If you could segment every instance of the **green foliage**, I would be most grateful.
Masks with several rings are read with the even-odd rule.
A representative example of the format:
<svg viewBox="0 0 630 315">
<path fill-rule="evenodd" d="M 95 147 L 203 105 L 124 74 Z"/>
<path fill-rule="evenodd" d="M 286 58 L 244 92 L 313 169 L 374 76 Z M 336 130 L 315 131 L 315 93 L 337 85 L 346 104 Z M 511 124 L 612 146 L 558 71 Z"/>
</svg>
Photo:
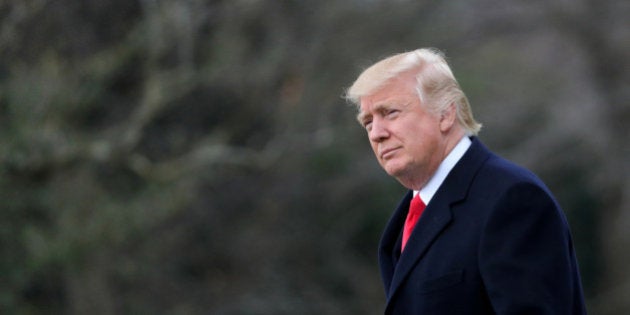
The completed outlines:
<svg viewBox="0 0 630 315">
<path fill-rule="evenodd" d="M 438 2 L 328 1 L 109 1 L 75 2 L 42 0 L 0 2 L 0 313 L 17 314 L 364 314 L 380 311 L 384 301 L 376 264 L 376 248 L 382 228 L 404 189 L 382 171 L 372 156 L 363 130 L 354 121 L 355 110 L 343 102 L 340 95 L 362 68 L 386 54 L 423 46 L 444 48 L 486 129 L 481 136 L 505 155 L 540 172 L 559 196 L 572 224 L 589 294 L 595 295 L 614 271 L 603 271 L 603 262 L 623 260 L 604 251 L 596 240 L 607 230 L 601 212 L 612 218 L 624 207 L 623 192 L 628 186 L 623 150 L 608 150 L 625 146 L 623 124 L 596 120 L 591 117 L 611 117 L 620 122 L 629 118 L 621 106 L 624 75 L 586 78 L 589 73 L 608 73 L 590 43 L 609 43 L 600 49 L 606 57 L 624 49 L 613 40 L 625 31 L 609 34 L 592 25 L 592 34 L 565 28 L 550 17 L 576 18 L 552 4 L 521 5 L 489 12 L 461 1 Z M 575 10 L 581 21 L 593 21 L 588 11 Z M 621 21 L 613 9 L 602 16 Z M 603 106 L 588 106 L 592 99 L 603 99 Z M 595 299 L 593 307 L 609 304 Z"/>
</svg>

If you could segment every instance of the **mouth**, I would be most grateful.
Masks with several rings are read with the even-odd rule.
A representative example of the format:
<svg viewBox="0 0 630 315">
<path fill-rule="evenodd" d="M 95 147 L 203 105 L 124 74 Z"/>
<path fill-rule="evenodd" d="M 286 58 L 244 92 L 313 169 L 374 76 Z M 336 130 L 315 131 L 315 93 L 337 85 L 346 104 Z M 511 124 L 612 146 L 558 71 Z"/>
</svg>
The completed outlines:
<svg viewBox="0 0 630 315">
<path fill-rule="evenodd" d="M 394 156 L 396 152 L 399 148 L 390 148 L 382 151 L 380 155 L 381 157 L 381 159 L 386 160 Z"/>
</svg>

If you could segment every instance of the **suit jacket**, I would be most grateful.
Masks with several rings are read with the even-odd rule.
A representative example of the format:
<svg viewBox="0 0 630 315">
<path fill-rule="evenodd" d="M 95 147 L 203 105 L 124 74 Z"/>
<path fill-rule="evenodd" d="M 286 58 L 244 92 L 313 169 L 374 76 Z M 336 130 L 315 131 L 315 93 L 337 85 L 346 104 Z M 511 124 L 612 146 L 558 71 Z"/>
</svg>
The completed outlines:
<svg viewBox="0 0 630 315">
<path fill-rule="evenodd" d="M 385 314 L 568 314 L 586 314 L 578 267 L 566 218 L 554 198 L 542 182 L 532 173 L 493 154 L 476 138 L 472 138 L 472 145 L 451 171 L 429 203 L 414 229 L 402 254 L 400 253 L 402 229 L 413 192 L 408 192 L 398 206 L 385 229 L 379 247 L 379 262 L 387 299 Z"/>
</svg>

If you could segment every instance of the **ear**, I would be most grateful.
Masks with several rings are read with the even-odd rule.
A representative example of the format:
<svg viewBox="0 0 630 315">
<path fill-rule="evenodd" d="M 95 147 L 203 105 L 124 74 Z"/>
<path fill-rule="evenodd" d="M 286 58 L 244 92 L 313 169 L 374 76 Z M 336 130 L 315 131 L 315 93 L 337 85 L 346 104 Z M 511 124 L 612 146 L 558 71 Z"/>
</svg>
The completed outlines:
<svg viewBox="0 0 630 315">
<path fill-rule="evenodd" d="M 440 117 L 440 121 L 439 123 L 441 132 L 448 133 L 446 132 L 450 131 L 453 126 L 456 122 L 457 117 L 455 105 L 454 103 L 451 103 L 446 109 L 442 111 Z"/>
</svg>

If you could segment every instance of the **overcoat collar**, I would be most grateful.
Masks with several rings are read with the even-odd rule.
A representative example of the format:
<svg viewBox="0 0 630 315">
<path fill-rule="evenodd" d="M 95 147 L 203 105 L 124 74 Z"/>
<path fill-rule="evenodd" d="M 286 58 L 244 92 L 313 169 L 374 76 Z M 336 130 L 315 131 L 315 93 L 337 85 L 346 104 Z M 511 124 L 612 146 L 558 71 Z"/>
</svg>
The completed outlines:
<svg viewBox="0 0 630 315">
<path fill-rule="evenodd" d="M 400 253 L 401 233 L 412 195 L 412 191 L 408 192 L 400 203 L 388 224 L 381 240 L 379 252 L 381 267 L 381 271 L 387 295 L 388 304 L 415 265 L 420 261 L 433 242 L 453 219 L 451 206 L 465 199 L 472 180 L 484 161 L 490 156 L 490 152 L 477 138 L 473 137 L 471 146 L 449 174 L 427 206 L 411 235 L 406 246 L 409 250 Z"/>
</svg>

